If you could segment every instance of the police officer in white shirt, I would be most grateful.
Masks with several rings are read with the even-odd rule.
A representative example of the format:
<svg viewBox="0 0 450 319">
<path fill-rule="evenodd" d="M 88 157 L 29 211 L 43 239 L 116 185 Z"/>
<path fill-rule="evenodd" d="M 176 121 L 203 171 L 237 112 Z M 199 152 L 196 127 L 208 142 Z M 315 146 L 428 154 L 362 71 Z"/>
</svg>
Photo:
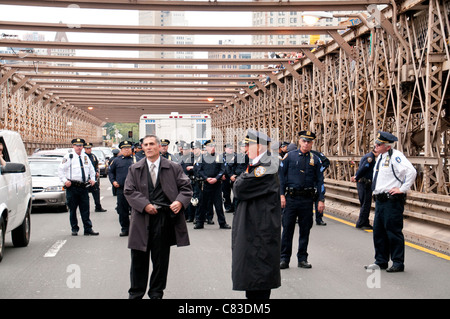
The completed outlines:
<svg viewBox="0 0 450 319">
<path fill-rule="evenodd" d="M 375 263 L 365 267 L 369 269 L 373 269 L 377 267 L 388 270 L 386 272 L 400 272 L 404 271 L 404 252 L 405 248 L 403 232 L 403 218 L 404 206 L 406 199 L 406 193 L 412 185 L 416 176 L 416 170 L 407 158 L 400 151 L 393 149 L 393 144 L 399 139 L 390 133 L 386 132 L 379 132 L 375 144 L 375 150 L 380 154 L 377 159 L 373 175 L 372 186 L 375 202 L 375 212 L 373 229 L 373 233 L 375 252 Z M 388 269 L 388 264 L 389 258 L 391 258 L 393 265 Z"/>
<path fill-rule="evenodd" d="M 59 177 L 64 184 L 66 189 L 66 198 L 70 213 L 70 222 L 73 236 L 77 235 L 79 230 L 77 217 L 76 214 L 77 206 L 80 210 L 80 213 L 84 228 L 84 235 L 91 235 L 95 236 L 100 234 L 98 232 L 94 232 L 92 228 L 92 223 L 90 219 L 88 187 L 90 185 L 95 185 L 95 180 L 89 179 L 89 176 L 94 177 L 95 175 L 95 170 L 89 158 L 83 150 L 83 146 L 86 142 L 82 139 L 78 138 L 72 140 L 73 152 L 65 155 L 62 162 L 59 167 Z"/>
</svg>

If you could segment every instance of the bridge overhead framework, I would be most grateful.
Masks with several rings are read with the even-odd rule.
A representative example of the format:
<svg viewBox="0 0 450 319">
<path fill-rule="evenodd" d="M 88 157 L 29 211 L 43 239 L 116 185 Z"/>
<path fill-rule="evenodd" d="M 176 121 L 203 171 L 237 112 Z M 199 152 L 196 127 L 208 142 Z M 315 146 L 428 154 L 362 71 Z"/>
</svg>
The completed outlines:
<svg viewBox="0 0 450 319">
<path fill-rule="evenodd" d="M 335 211 L 348 212 L 347 204 L 354 208 L 358 204 L 355 188 L 350 181 L 361 156 L 370 150 L 376 133 L 380 130 L 390 131 L 399 137 L 398 149 L 405 153 L 418 170 L 418 176 L 408 201 L 407 216 L 424 224 L 437 226 L 432 231 L 442 234 L 450 229 L 449 207 L 450 177 L 449 153 L 450 147 L 449 71 L 450 67 L 450 5 L 446 0 L 284 1 L 148 1 L 142 0 L 80 1 L 66 0 L 46 1 L 0 0 L 0 4 L 30 6 L 98 8 L 116 10 L 217 11 L 332 11 L 337 15 L 360 18 L 361 23 L 351 27 L 196 27 L 108 25 L 78 25 L 75 29 L 63 24 L 0 21 L 0 30 L 20 30 L 66 32 L 148 34 L 297 34 L 329 34 L 333 40 L 323 45 L 253 46 L 201 45 L 179 46 L 112 43 L 108 44 L 30 41 L 7 38 L 0 40 L 0 47 L 43 48 L 63 48 L 141 51 L 177 50 L 182 51 L 230 51 L 234 52 L 267 51 L 290 51 L 301 52 L 296 58 L 272 59 L 195 59 L 182 61 L 186 69 L 160 69 L 160 65 L 180 65 L 180 60 L 138 58 L 37 55 L 28 53 L 0 54 L 0 60 L 11 61 L 0 66 L 0 127 L 19 131 L 30 149 L 63 146 L 73 136 L 80 136 L 101 143 L 101 129 L 105 122 L 136 122 L 142 113 L 167 113 L 167 110 L 191 113 L 205 112 L 211 115 L 216 139 L 225 142 L 238 142 L 249 128 L 267 130 L 276 140 L 295 141 L 297 132 L 305 128 L 317 133 L 316 148 L 329 157 L 332 163 L 327 172 L 327 196 L 333 199 Z M 253 65 L 250 69 L 212 69 L 207 65 Z M 128 67 L 96 66 L 102 63 L 117 63 Z M 74 64 L 69 67 L 57 67 L 53 62 Z M 436 240 L 429 245 L 439 249 L 440 241 Z M 135 68 L 136 64 L 157 66 Z M 276 63 L 278 68 L 267 68 Z"/>
</svg>

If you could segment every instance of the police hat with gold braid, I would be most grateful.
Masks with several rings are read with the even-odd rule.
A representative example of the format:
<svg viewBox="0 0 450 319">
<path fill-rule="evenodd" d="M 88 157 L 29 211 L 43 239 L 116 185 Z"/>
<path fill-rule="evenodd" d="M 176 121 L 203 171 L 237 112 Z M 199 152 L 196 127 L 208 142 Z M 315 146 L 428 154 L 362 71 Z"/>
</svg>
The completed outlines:
<svg viewBox="0 0 450 319">
<path fill-rule="evenodd" d="M 311 132 L 312 131 L 308 131 L 304 130 L 306 131 L 300 131 L 299 133 L 299 137 L 303 139 L 308 140 L 310 141 L 315 140 L 316 137 L 315 133 Z"/>
<path fill-rule="evenodd" d="M 398 139 L 398 138 L 392 134 L 388 132 L 379 131 L 377 137 L 375 141 L 376 144 L 387 144 L 392 143 L 399 140 Z"/>
<path fill-rule="evenodd" d="M 271 141 L 270 137 L 263 133 L 252 129 L 249 129 L 247 132 L 247 137 L 246 135 L 245 141 L 250 144 L 251 143 L 255 143 L 259 144 L 266 145 Z"/>
<path fill-rule="evenodd" d="M 164 146 L 171 144 L 169 143 L 171 142 L 167 139 L 161 139 L 160 142 L 161 145 Z"/>
<path fill-rule="evenodd" d="M 84 145 L 84 148 L 92 148 L 93 146 L 93 144 L 88 142 L 87 141 Z"/>
<path fill-rule="evenodd" d="M 214 140 L 207 140 L 206 142 L 205 140 L 204 146 L 214 146 L 216 145 Z"/>
<path fill-rule="evenodd" d="M 126 141 L 122 141 L 119 145 L 120 150 L 121 149 L 125 147 L 132 147 L 133 145 L 133 143 L 125 140 Z"/>
<path fill-rule="evenodd" d="M 77 139 L 73 139 L 71 142 L 71 144 L 76 145 L 83 145 L 85 144 L 85 140 L 80 138 L 75 138 Z"/>
</svg>

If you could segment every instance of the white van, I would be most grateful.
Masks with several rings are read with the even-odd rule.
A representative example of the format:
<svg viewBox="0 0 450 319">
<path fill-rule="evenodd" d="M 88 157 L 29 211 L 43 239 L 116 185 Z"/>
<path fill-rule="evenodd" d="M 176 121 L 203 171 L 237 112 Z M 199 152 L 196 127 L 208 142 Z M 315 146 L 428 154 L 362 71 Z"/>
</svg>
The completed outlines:
<svg viewBox="0 0 450 319">
<path fill-rule="evenodd" d="M 2 260 L 4 252 L 5 235 L 11 231 L 13 245 L 16 247 L 24 247 L 28 245 L 30 237 L 30 216 L 32 204 L 32 180 L 27 157 L 27 154 L 20 135 L 16 132 L 4 130 L 0 130 L 0 142 L 3 146 L 2 154 L 6 164 L 5 166 L 0 165 L 0 261 Z"/>
</svg>

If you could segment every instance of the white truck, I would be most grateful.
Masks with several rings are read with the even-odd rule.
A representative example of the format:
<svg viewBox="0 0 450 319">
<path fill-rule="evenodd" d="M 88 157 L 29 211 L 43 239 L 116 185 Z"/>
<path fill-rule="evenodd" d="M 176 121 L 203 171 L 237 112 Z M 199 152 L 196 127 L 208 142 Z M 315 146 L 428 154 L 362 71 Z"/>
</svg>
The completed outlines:
<svg viewBox="0 0 450 319">
<path fill-rule="evenodd" d="M 145 114 L 140 117 L 139 130 L 139 137 L 140 139 L 147 135 L 155 135 L 162 139 L 167 139 L 171 142 L 168 149 L 169 153 L 178 153 L 176 142 L 179 141 L 184 141 L 188 143 L 195 142 L 199 142 L 203 144 L 205 141 L 211 139 L 211 117 L 206 114 L 180 114 L 177 112 L 173 112 L 169 114 Z"/>
<path fill-rule="evenodd" d="M 5 235 L 11 231 L 13 245 L 16 247 L 24 247 L 28 245 L 30 238 L 30 217 L 32 205 L 32 179 L 29 167 L 27 155 L 23 142 L 19 134 L 16 132 L 5 130 L 0 130 L 0 140 L 3 158 L 6 162 L 4 166 L 0 164 L 0 262 L 4 255 Z"/>
</svg>

